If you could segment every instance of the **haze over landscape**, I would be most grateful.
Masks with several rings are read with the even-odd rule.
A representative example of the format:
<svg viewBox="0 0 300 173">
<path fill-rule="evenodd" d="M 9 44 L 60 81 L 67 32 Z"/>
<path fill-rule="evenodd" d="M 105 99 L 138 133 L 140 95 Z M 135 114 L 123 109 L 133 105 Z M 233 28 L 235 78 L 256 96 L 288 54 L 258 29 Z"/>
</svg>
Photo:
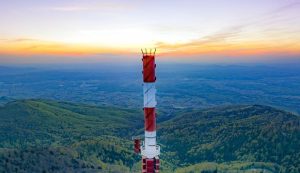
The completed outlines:
<svg viewBox="0 0 300 173">
<path fill-rule="evenodd" d="M 99 0 L 12 0 L 8 1 L 0 0 L 0 173 L 18 172 L 23 173 L 42 172 L 131 173 L 141 172 L 141 157 L 134 154 L 132 136 L 142 136 L 144 131 L 142 73 L 141 48 L 157 48 L 156 56 L 157 120 L 157 140 L 161 148 L 161 173 L 229 173 L 233 172 L 260 173 L 300 173 L 300 0 L 256 0 L 242 1 L 234 0 L 188 1 L 168 0 L 164 1 L 118 0 L 107 1 Z"/>
</svg>

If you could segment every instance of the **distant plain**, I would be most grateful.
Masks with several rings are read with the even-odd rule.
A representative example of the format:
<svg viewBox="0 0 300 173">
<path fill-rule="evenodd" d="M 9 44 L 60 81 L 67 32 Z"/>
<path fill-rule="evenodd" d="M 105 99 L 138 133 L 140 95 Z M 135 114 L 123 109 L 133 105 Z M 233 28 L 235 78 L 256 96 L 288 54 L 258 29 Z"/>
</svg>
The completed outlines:
<svg viewBox="0 0 300 173">
<path fill-rule="evenodd" d="M 169 112 L 163 114 L 168 114 L 177 109 L 188 108 L 194 109 L 211 107 L 220 105 L 243 104 L 260 104 L 273 106 L 300 114 L 300 69 L 297 65 L 263 64 L 218 65 L 161 63 L 157 69 L 157 91 L 158 108 L 162 111 Z M 132 64 L 118 65 L 108 64 L 90 65 L 86 64 L 79 67 L 75 65 L 50 65 L 25 67 L 15 66 L 4 66 L 0 67 L 0 103 L 4 103 L 11 100 L 17 99 L 40 98 L 91 104 L 100 105 L 105 105 L 121 107 L 142 108 L 142 67 L 138 64 Z"/>
</svg>

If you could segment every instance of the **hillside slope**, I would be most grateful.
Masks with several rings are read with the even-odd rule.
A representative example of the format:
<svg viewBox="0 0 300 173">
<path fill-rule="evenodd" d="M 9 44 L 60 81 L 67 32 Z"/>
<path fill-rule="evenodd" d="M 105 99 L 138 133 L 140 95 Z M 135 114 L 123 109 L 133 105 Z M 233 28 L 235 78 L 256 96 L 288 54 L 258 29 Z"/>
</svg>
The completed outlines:
<svg viewBox="0 0 300 173">
<path fill-rule="evenodd" d="M 112 107 L 100 107 L 62 102 L 43 100 L 23 100 L 11 102 L 0 108 L 0 172 L 81 172 L 138 172 L 140 158 L 133 153 L 131 136 L 143 131 L 143 115 L 142 111 Z M 256 105 L 219 107 L 202 110 L 183 110 L 173 118 L 158 124 L 158 139 L 162 148 L 162 173 L 173 172 L 200 172 L 206 169 L 216 171 L 211 168 L 216 167 L 218 171 L 235 170 L 265 170 L 273 172 L 299 172 L 300 144 L 300 130 L 299 126 L 300 118 L 293 114 L 266 106 Z M 219 162 L 217 163 L 206 163 L 204 162 Z M 130 171 L 132 167 L 137 169 Z"/>
<path fill-rule="evenodd" d="M 17 101 L 7 104 L 3 107 L 0 107 L 0 119 L 1 123 L 0 130 L 0 147 L 15 147 L 39 144 L 49 145 L 55 142 L 59 144 L 68 145 L 75 141 L 92 138 L 103 135 L 109 135 L 125 137 L 130 137 L 131 131 L 128 129 L 137 128 L 141 128 L 143 123 L 143 117 L 139 116 L 143 113 L 137 111 L 110 107 L 99 107 L 84 105 L 79 105 L 70 103 L 60 102 L 33 100 L 24 100 L 22 101 Z M 5 143 L 9 141 L 11 143 Z"/>
<path fill-rule="evenodd" d="M 256 105 L 250 106 L 240 106 L 222 107 L 184 113 L 174 118 L 159 125 L 159 132 L 160 140 L 165 146 L 164 150 L 169 152 L 166 157 L 173 160 L 174 164 L 183 165 L 187 165 L 205 161 L 214 162 L 244 161 L 257 162 L 269 162 L 278 164 L 284 167 L 287 172 L 299 172 L 300 166 L 300 117 L 293 114 L 266 106 Z"/>
<path fill-rule="evenodd" d="M 124 171 L 137 162 L 137 158 L 132 151 L 132 143 L 130 139 L 135 129 L 139 129 L 143 126 L 143 121 L 141 116 L 142 112 L 132 110 L 108 107 L 100 107 L 42 100 L 24 100 L 11 102 L 0 108 L 0 149 L 0 170 L 6 170 L 3 172 L 12 172 L 26 170 L 30 172 L 42 172 L 43 169 L 47 172 L 68 171 L 74 172 L 81 171 L 86 171 L 90 172 L 104 170 Z"/>
</svg>

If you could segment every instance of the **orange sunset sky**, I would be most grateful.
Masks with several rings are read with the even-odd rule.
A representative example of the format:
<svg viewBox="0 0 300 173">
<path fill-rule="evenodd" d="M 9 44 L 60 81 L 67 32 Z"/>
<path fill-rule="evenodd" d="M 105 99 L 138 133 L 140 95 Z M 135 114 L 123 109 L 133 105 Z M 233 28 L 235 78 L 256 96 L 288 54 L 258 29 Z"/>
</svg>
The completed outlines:
<svg viewBox="0 0 300 173">
<path fill-rule="evenodd" d="M 0 60 L 4 58 L 9 62 L 9 57 L 13 57 L 14 61 L 18 61 L 18 58 L 43 55 L 48 57 L 63 56 L 75 57 L 101 55 L 117 55 L 127 57 L 139 53 L 140 48 L 151 47 L 156 47 L 161 57 L 191 57 L 196 60 L 206 56 L 233 57 L 241 58 L 266 56 L 270 57 L 279 55 L 284 56 L 298 58 L 300 54 L 300 1 L 294 0 L 253 0 L 249 1 L 231 0 L 226 1 L 216 0 L 207 1 L 189 0 L 185 1 L 169 0 L 164 1 L 120 0 L 107 1 L 91 0 L 45 0 L 41 1 L 31 0 L 12 0 L 8 1 L 0 0 Z"/>
</svg>

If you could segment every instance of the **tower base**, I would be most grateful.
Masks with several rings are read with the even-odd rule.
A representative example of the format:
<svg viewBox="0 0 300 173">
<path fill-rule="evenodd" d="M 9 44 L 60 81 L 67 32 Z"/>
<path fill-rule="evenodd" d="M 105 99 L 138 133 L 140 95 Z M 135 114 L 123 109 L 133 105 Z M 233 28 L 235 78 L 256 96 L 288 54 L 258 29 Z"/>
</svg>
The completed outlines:
<svg viewBox="0 0 300 173">
<path fill-rule="evenodd" d="M 152 159 L 150 158 L 142 157 L 142 173 L 159 173 L 160 163 L 159 158 L 157 157 L 152 158 Z"/>
</svg>

